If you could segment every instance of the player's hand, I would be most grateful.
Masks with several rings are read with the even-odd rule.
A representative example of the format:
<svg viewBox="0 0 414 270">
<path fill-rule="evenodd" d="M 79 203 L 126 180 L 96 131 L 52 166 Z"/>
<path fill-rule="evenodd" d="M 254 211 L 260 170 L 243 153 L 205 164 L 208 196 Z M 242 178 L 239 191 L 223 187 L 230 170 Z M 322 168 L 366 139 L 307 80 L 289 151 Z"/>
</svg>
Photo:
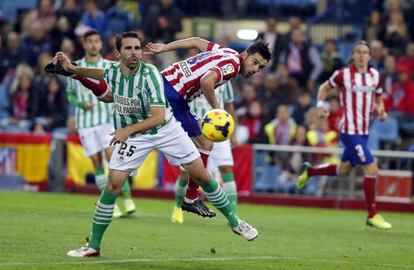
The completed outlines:
<svg viewBox="0 0 414 270">
<path fill-rule="evenodd" d="M 379 120 L 381 121 L 385 121 L 388 116 L 387 112 L 383 109 L 378 113 Z"/>
<path fill-rule="evenodd" d="M 91 110 L 94 106 L 93 104 L 87 101 L 87 103 L 86 101 L 83 107 L 84 110 L 87 111 Z"/>
<path fill-rule="evenodd" d="M 237 138 L 235 132 L 234 132 L 230 138 L 231 148 L 232 146 L 232 148 L 237 146 L 238 144 Z"/>
<path fill-rule="evenodd" d="M 329 111 L 327 109 L 323 107 L 319 107 L 318 110 L 318 116 L 319 118 L 323 118 L 326 119 L 329 115 Z"/>
<path fill-rule="evenodd" d="M 131 134 L 132 133 L 129 128 L 130 127 L 126 127 L 121 129 L 116 130 L 109 135 L 113 135 L 113 137 L 111 140 L 110 145 L 114 145 L 120 143 L 125 143 L 128 138 Z"/>
<path fill-rule="evenodd" d="M 165 52 L 165 47 L 166 45 L 162 43 L 153 43 L 151 42 L 146 45 L 146 46 L 148 50 L 152 53 L 157 54 L 164 52 Z"/>
<path fill-rule="evenodd" d="M 72 66 L 71 61 L 67 55 L 62 52 L 57 52 L 54 57 L 53 60 L 53 64 L 58 65 L 65 69 L 68 72 L 71 67 Z"/>
</svg>

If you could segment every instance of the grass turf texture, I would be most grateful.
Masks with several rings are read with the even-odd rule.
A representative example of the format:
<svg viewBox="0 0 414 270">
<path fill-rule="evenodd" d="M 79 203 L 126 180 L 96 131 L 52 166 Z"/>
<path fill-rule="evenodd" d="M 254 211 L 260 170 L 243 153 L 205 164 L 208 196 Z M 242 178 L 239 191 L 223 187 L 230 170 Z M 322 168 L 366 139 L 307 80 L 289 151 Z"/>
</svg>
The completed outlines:
<svg viewBox="0 0 414 270">
<path fill-rule="evenodd" d="M 179 225 L 170 223 L 170 216 L 173 205 L 173 201 L 136 199 L 138 210 L 132 217 L 113 220 L 104 237 L 100 258 L 70 258 L 66 256 L 67 251 L 78 247 L 83 243 L 83 239 L 90 231 L 96 196 L 64 194 L 0 192 L 0 269 L 179 269 L 183 270 L 192 269 L 202 270 L 209 269 L 284 269 L 288 270 L 301 269 L 376 269 L 414 269 L 414 229 L 414 214 L 384 213 L 385 217 L 393 224 L 394 228 L 390 231 L 384 231 L 368 228 L 364 225 L 365 212 L 250 205 L 239 205 L 239 215 L 258 228 L 260 237 L 251 243 L 232 233 L 226 225 L 225 219 L 219 215 L 213 219 L 204 219 L 185 212 L 185 223 Z"/>
</svg>

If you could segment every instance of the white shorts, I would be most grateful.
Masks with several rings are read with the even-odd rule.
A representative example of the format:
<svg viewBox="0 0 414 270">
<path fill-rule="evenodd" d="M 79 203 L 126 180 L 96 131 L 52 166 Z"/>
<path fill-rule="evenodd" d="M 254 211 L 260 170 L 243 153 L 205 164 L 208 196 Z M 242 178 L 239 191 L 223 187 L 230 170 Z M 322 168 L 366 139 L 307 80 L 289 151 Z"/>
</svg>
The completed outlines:
<svg viewBox="0 0 414 270">
<path fill-rule="evenodd" d="M 139 168 L 145 159 L 152 150 L 155 149 L 164 154 L 170 164 L 177 166 L 189 163 L 200 157 L 200 154 L 192 141 L 188 136 L 179 123 L 173 118 L 169 122 L 159 129 L 157 134 L 153 135 L 147 134 L 128 139 L 125 143 L 116 145 L 109 164 L 109 169 L 131 172 Z"/>
<path fill-rule="evenodd" d="M 231 141 L 227 140 L 226 141 L 213 143 L 215 144 L 214 145 L 209 157 L 208 162 L 208 171 L 213 174 L 218 171 L 218 167 L 223 166 L 233 166 L 234 164 L 231 148 L 230 142 Z"/>
<path fill-rule="evenodd" d="M 91 156 L 99 152 L 101 152 L 110 146 L 109 144 L 112 138 L 111 134 L 114 130 L 113 124 L 106 123 L 105 124 L 99 125 L 94 127 L 78 129 L 78 133 L 83 147 L 88 156 Z"/>
</svg>

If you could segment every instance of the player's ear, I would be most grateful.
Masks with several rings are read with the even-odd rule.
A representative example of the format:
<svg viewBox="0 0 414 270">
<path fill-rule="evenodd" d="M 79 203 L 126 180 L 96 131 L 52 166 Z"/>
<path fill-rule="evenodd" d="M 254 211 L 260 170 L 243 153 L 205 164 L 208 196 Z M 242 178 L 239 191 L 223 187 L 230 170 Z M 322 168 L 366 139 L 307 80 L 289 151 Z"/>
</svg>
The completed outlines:
<svg viewBox="0 0 414 270">
<path fill-rule="evenodd" d="M 120 53 L 117 49 L 116 52 L 116 56 L 119 61 L 120 59 L 121 55 L 120 57 Z"/>
</svg>

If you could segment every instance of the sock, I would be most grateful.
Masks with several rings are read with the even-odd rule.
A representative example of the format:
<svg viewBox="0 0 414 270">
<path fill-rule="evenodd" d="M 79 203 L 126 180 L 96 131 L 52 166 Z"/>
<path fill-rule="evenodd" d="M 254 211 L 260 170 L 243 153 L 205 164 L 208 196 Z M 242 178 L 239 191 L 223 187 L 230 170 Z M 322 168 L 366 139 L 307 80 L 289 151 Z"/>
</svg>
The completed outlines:
<svg viewBox="0 0 414 270">
<path fill-rule="evenodd" d="M 324 164 L 317 166 L 308 168 L 308 176 L 310 177 L 316 175 L 320 175 L 335 176 L 339 175 L 337 173 L 337 164 Z"/>
<path fill-rule="evenodd" d="M 85 77 L 77 74 L 73 76 L 73 78 L 81 82 L 82 85 L 89 89 L 93 92 L 93 94 L 99 98 L 101 98 L 105 96 L 108 90 L 108 86 L 105 80 L 98 80 L 91 78 Z"/>
<path fill-rule="evenodd" d="M 131 194 L 131 190 L 130 185 L 128 179 L 126 179 L 122 187 L 121 186 L 121 191 L 124 198 L 125 199 L 130 199 L 132 198 Z"/>
<path fill-rule="evenodd" d="M 95 171 L 95 180 L 96 184 L 98 187 L 101 193 L 104 189 L 107 183 L 107 177 L 104 172 L 104 169 L 102 168 L 96 168 Z"/>
<path fill-rule="evenodd" d="M 188 201 L 193 201 L 199 198 L 198 188 L 199 186 L 194 182 L 190 180 L 188 186 L 187 191 L 185 196 L 185 200 Z M 210 151 L 198 148 L 198 150 L 200 153 L 201 158 L 203 162 L 204 167 L 207 168 L 208 156 L 209 158 Z"/>
<path fill-rule="evenodd" d="M 187 190 L 187 181 L 184 179 L 180 178 L 176 181 L 175 186 L 175 205 L 177 208 L 181 208 L 183 200 Z"/>
<path fill-rule="evenodd" d="M 211 177 L 208 182 L 203 184 L 202 187 L 206 196 L 211 203 L 223 214 L 228 221 L 230 226 L 233 228 L 238 226 L 238 220 L 235 214 L 235 212 L 227 197 L 218 183 Z"/>
<path fill-rule="evenodd" d="M 363 185 L 364 191 L 366 204 L 368 212 L 368 218 L 370 218 L 376 215 L 377 213 L 375 201 L 375 183 L 376 177 L 374 176 L 366 175 L 364 176 Z"/>
<path fill-rule="evenodd" d="M 229 172 L 222 175 L 223 183 L 223 189 L 228 198 L 234 209 L 236 212 L 237 202 L 237 189 L 236 184 L 234 180 L 234 174 L 231 172 Z"/>
<path fill-rule="evenodd" d="M 93 217 L 92 232 L 91 240 L 89 244 L 90 247 L 96 250 L 99 250 L 104 232 L 111 222 L 113 213 L 114 205 L 116 198 L 116 193 L 110 192 L 104 190 L 102 193 L 98 203 L 96 209 L 95 213 Z"/>
<path fill-rule="evenodd" d="M 187 190 L 185 196 L 185 200 L 188 201 L 193 201 L 199 198 L 199 194 L 198 189 L 199 186 L 197 184 L 190 180 L 188 184 Z"/>
</svg>

